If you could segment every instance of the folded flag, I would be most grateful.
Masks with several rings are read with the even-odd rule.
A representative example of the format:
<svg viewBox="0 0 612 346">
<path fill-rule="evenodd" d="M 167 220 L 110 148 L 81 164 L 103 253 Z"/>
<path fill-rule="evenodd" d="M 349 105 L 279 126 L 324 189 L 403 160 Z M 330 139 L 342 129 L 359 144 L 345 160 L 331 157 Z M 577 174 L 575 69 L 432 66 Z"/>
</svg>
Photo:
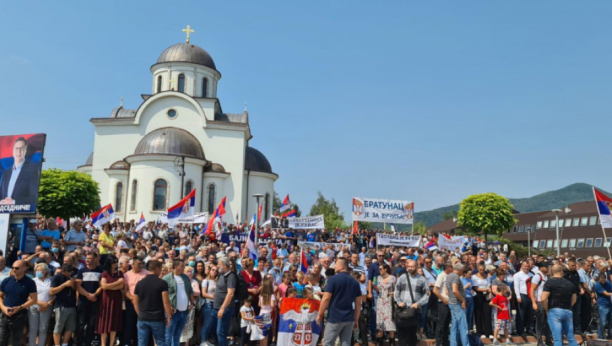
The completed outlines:
<svg viewBox="0 0 612 346">
<path fill-rule="evenodd" d="M 249 231 L 248 236 L 246 242 L 246 246 L 249 251 L 249 256 L 254 260 L 255 260 L 259 257 L 259 253 L 257 248 L 255 245 L 255 238 L 256 226 L 255 228 L 254 223 L 253 221 L 253 226 L 249 227 Z M 256 217 L 254 214 L 254 218 Z"/>
<path fill-rule="evenodd" d="M 92 214 L 91 215 L 92 222 L 95 227 L 101 227 L 101 226 L 115 218 L 115 214 L 111 204 L 108 204 L 100 209 L 100 210 Z"/>
<path fill-rule="evenodd" d="M 195 197 L 196 189 L 194 189 L 184 198 L 175 205 L 169 208 L 167 213 L 168 223 L 171 227 L 177 223 L 179 219 L 192 216 L 194 215 L 195 205 Z"/>
<path fill-rule="evenodd" d="M 316 346 L 321 331 L 321 327 L 316 322 L 320 302 L 313 299 L 285 298 L 281 302 L 279 328 L 277 338 L 277 345 L 308 346 Z"/>
<path fill-rule="evenodd" d="M 205 234 L 209 234 L 211 233 L 216 219 L 222 220 L 221 219 L 222 215 L 226 214 L 225 213 L 226 197 L 224 197 L 209 220 L 206 228 L 204 232 Z"/>
<path fill-rule="evenodd" d="M 254 322 L 252 322 L 248 328 L 250 327 L 251 341 L 255 341 L 262 340 L 268 336 L 270 332 L 272 325 L 271 313 L 263 313 L 258 316 L 254 318 Z"/>
<path fill-rule="evenodd" d="M 612 199 L 594 188 L 593 189 L 597 206 L 599 214 L 600 221 L 602 228 L 606 229 L 607 228 L 612 228 L 612 217 L 611 213 L 612 205 Z"/>
<path fill-rule="evenodd" d="M 307 261 L 304 250 L 302 248 L 301 253 L 301 260 L 300 271 L 304 273 L 305 274 L 309 273 L 308 272 L 309 267 Z"/>
<path fill-rule="evenodd" d="M 434 242 L 430 241 L 431 242 L 428 242 L 425 246 L 426 249 L 432 251 L 438 249 L 438 248 Z"/>
<path fill-rule="evenodd" d="M 138 224 L 136 228 L 136 231 L 141 231 L 146 225 L 146 221 L 143 214 L 141 212 L 141 216 Z"/>
<path fill-rule="evenodd" d="M 296 210 L 291 210 L 287 212 L 282 215 L 282 217 L 287 218 L 292 217 L 296 217 Z"/>
<path fill-rule="evenodd" d="M 289 195 L 287 195 L 283 201 L 280 207 L 280 211 L 281 213 L 285 211 L 290 209 L 290 203 Z"/>
</svg>

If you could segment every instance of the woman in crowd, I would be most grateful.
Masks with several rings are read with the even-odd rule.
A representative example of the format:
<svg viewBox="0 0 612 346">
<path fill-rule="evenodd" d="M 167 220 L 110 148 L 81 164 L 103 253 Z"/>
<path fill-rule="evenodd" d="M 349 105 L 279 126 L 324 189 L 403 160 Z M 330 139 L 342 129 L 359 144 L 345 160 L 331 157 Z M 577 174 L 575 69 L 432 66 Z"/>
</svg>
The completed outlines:
<svg viewBox="0 0 612 346">
<path fill-rule="evenodd" d="M 391 270 L 390 266 L 385 263 L 380 266 L 380 275 L 377 279 L 377 284 L 374 289 L 378 292 L 378 298 L 376 302 L 376 320 L 378 339 L 382 341 L 382 339 L 384 332 L 388 332 L 390 340 L 394 340 L 394 336 L 396 329 L 392 314 L 393 295 L 395 291 L 396 278 L 390 274 Z"/>
<path fill-rule="evenodd" d="M 28 311 L 29 327 L 29 337 L 28 346 L 46 346 L 47 333 L 51 316 L 53 309 L 53 305 L 55 297 L 50 295 L 50 288 L 51 280 L 48 266 L 44 263 L 40 263 L 35 266 L 35 276 L 34 280 L 37 289 L 38 303 L 30 307 Z M 38 334 L 38 344 L 36 341 Z"/>
<path fill-rule="evenodd" d="M 195 298 L 196 305 L 195 322 L 195 326 L 196 344 L 200 344 L 202 341 L 200 332 L 202 328 L 203 324 L 203 308 L 205 301 L 205 299 L 201 293 Z M 202 284 L 206 278 L 205 271 L 205 265 L 203 261 L 197 260 L 195 266 L 194 279 L 198 287 L 198 292 L 202 291 L 201 290 Z"/>
<path fill-rule="evenodd" d="M 209 340 L 213 335 L 217 334 L 212 332 L 216 330 L 216 318 L 213 318 L 213 307 L 214 295 L 216 287 L 216 283 L 218 276 L 218 268 L 212 264 L 209 265 L 208 274 L 205 280 L 202 281 L 201 292 L 202 297 L 206 299 L 202 310 L 203 312 L 203 325 L 201 331 L 201 342 L 203 343 Z"/>
<path fill-rule="evenodd" d="M 505 281 L 507 274 L 505 270 L 501 268 L 497 268 L 495 272 L 495 277 L 492 281 L 491 286 L 491 292 L 494 297 L 499 294 L 500 294 L 498 289 L 500 285 L 508 286 Z M 491 307 L 492 328 L 495 330 L 497 323 L 497 310 L 495 307 Z M 510 300 L 510 291 L 508 288 L 506 291 L 508 300 Z M 502 328 L 502 332 L 506 332 L 503 330 Z"/>
<path fill-rule="evenodd" d="M 124 285 L 123 273 L 118 268 L 120 263 L 115 255 L 108 255 L 104 267 L 104 271 L 101 276 L 100 285 L 103 290 L 97 318 L 97 322 L 96 333 L 100 334 L 102 345 L 107 345 L 107 338 L 110 333 L 110 345 L 115 345 L 116 334 L 121 330 L 122 320 L 122 309 L 123 297 L 122 292 Z"/>
<path fill-rule="evenodd" d="M 478 272 L 472 276 L 472 285 L 476 295 L 474 298 L 474 310 L 476 329 L 478 334 L 485 337 L 492 337 L 493 331 L 492 326 L 491 309 L 489 302 L 492 298 L 488 275 L 484 263 L 478 263 Z"/>
<path fill-rule="evenodd" d="M 263 282 L 258 304 L 260 308 L 260 315 L 264 315 L 269 314 L 270 316 L 271 325 L 274 325 L 274 316 L 276 309 L 276 298 L 274 294 L 274 289 L 272 280 L 266 278 Z M 261 339 L 259 345 L 262 346 L 267 346 L 269 335 Z"/>
<path fill-rule="evenodd" d="M 254 270 L 254 260 L 250 258 L 242 259 L 242 265 L 243 269 L 240 274 L 242 275 L 247 285 L 249 295 L 253 298 L 253 302 L 259 302 L 259 296 L 261 289 L 262 276 L 259 272 Z M 255 303 L 253 306 L 256 315 L 259 315 L 260 307 Z"/>
</svg>

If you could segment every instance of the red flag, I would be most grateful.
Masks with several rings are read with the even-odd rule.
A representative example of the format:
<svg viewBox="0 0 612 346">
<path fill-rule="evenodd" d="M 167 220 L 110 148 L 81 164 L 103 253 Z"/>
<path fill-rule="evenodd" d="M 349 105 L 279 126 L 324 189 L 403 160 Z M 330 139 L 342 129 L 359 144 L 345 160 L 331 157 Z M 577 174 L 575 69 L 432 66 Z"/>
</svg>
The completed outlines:
<svg viewBox="0 0 612 346">
<path fill-rule="evenodd" d="M 207 226 L 205 232 L 205 234 L 211 234 L 214 223 L 217 218 L 222 218 L 220 217 L 226 213 L 225 209 L 226 197 L 224 197 L 212 216 L 209 218 Z"/>
<path fill-rule="evenodd" d="M 358 221 L 354 221 L 353 232 L 353 234 L 358 234 L 359 230 L 358 229 Z"/>
</svg>

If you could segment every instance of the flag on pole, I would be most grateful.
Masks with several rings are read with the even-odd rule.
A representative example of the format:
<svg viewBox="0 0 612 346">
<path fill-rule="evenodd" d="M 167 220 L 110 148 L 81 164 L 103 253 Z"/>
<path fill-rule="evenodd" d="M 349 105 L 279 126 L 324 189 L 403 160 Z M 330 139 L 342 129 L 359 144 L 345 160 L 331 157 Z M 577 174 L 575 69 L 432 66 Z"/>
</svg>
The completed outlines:
<svg viewBox="0 0 612 346">
<path fill-rule="evenodd" d="M 140 230 L 146 226 L 146 221 L 144 217 L 143 213 L 141 213 L 141 216 L 138 224 L 136 228 L 136 231 L 142 231 Z"/>
<path fill-rule="evenodd" d="M 612 199 L 601 192 L 593 188 L 594 193 L 599 215 L 601 225 L 604 229 L 608 228 L 612 228 L 612 217 L 611 213 L 612 205 Z"/>
<path fill-rule="evenodd" d="M 281 215 L 285 218 L 296 217 L 296 210 L 291 210 L 287 212 Z"/>
<path fill-rule="evenodd" d="M 256 228 L 260 227 L 259 226 L 259 224 L 261 220 L 261 216 L 262 212 L 263 204 L 259 206 L 259 210 L 258 211 L 256 223 L 257 223 Z"/>
<path fill-rule="evenodd" d="M 396 233 L 396 229 L 394 224 L 392 223 L 390 223 L 390 226 L 391 230 L 393 233 L 394 234 Z"/>
<path fill-rule="evenodd" d="M 359 230 L 358 229 L 358 221 L 354 221 L 353 230 L 353 234 L 358 234 Z"/>
<path fill-rule="evenodd" d="M 306 257 L 303 248 L 301 251 L 301 260 L 300 271 L 301 271 L 305 274 L 307 274 L 309 268 Z"/>
<path fill-rule="evenodd" d="M 254 214 L 252 219 L 251 220 L 248 225 L 248 230 L 250 231 L 256 227 L 255 225 L 257 221 L 256 218 L 257 220 L 257 214 Z"/>
<path fill-rule="evenodd" d="M 92 222 L 95 228 L 96 227 L 101 227 L 101 226 L 115 218 L 115 214 L 111 204 L 108 204 L 100 209 L 100 210 L 92 214 L 91 215 Z"/>
<path fill-rule="evenodd" d="M 226 214 L 225 213 L 226 197 L 224 197 L 209 220 L 206 228 L 204 233 L 206 234 L 210 234 L 211 233 L 216 219 L 222 220 L 221 219 L 222 215 Z"/>
<path fill-rule="evenodd" d="M 285 211 L 290 209 L 290 202 L 289 195 L 287 195 L 283 201 L 280 207 L 280 211 L 281 213 Z"/>
<path fill-rule="evenodd" d="M 196 189 L 193 189 L 186 197 L 181 200 L 175 205 L 169 208 L 167 213 L 168 223 L 170 227 L 177 223 L 180 218 L 190 217 L 194 215 L 195 205 L 195 197 Z"/>
<path fill-rule="evenodd" d="M 255 227 L 250 227 L 249 233 L 246 242 L 246 247 L 249 251 L 249 256 L 254 260 L 255 260 L 259 257 L 259 253 L 257 248 L 255 244 L 255 233 L 256 231 Z"/>
</svg>

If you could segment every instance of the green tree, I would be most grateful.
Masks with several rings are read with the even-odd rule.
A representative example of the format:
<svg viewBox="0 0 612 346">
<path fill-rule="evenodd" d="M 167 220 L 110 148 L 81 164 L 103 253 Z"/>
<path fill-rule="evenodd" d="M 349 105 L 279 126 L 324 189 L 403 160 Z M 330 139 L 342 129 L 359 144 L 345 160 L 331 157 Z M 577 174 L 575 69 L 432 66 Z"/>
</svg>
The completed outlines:
<svg viewBox="0 0 612 346">
<path fill-rule="evenodd" d="M 428 230 L 426 224 L 422 221 L 420 221 L 413 224 L 413 231 L 411 231 L 415 234 L 424 235 L 426 235 Z"/>
<path fill-rule="evenodd" d="M 60 217 L 68 222 L 71 217 L 82 217 L 96 210 L 100 207 L 99 189 L 98 184 L 88 174 L 75 171 L 64 171 L 57 169 L 48 169 L 42 171 L 40 184 L 38 204 L 38 212 L 45 217 Z"/>
<path fill-rule="evenodd" d="M 277 193 L 275 192 L 273 200 L 273 212 L 276 213 L 281 214 L 280 211 L 280 207 L 282 203 L 282 201 L 279 197 Z M 302 213 L 298 205 L 292 202 L 290 204 L 291 209 L 296 210 L 296 217 L 300 217 Z"/>
<path fill-rule="evenodd" d="M 515 225 L 517 221 L 514 216 L 513 211 L 513 207 L 507 198 L 493 193 L 486 193 L 484 194 L 472 195 L 462 201 L 460 205 L 460 210 L 457 216 L 458 222 L 458 226 L 462 227 L 467 233 L 474 234 L 484 234 L 485 240 L 487 239 L 487 235 L 496 235 L 501 236 L 504 231 Z"/>
<path fill-rule="evenodd" d="M 318 197 L 313 205 L 310 210 L 310 216 L 323 215 L 324 217 L 325 226 L 328 230 L 337 228 L 346 228 L 347 226 L 344 221 L 344 214 L 339 212 L 339 208 L 336 203 L 334 199 L 330 201 L 323 196 L 321 192 L 318 192 Z"/>
<path fill-rule="evenodd" d="M 457 217 L 458 213 L 458 211 L 454 210 L 453 211 L 449 211 L 444 213 L 442 217 L 443 217 L 443 220 L 449 220 Z"/>
</svg>

